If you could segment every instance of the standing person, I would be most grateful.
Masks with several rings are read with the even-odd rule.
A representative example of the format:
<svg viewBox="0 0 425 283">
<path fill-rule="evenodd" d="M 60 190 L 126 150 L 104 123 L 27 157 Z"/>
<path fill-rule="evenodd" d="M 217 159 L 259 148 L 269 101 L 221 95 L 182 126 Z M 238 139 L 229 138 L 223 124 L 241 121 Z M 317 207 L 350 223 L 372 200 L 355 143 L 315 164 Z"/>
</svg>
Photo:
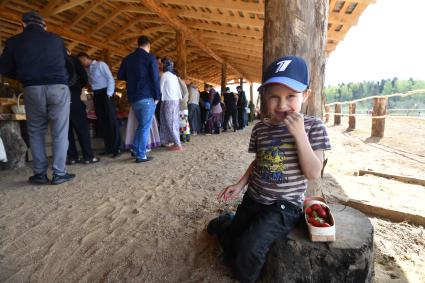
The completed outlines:
<svg viewBox="0 0 425 283">
<path fill-rule="evenodd" d="M 29 178 L 29 182 L 35 184 L 46 184 L 50 181 L 47 175 L 48 163 L 45 148 L 45 135 L 50 124 L 53 149 L 53 174 L 51 183 L 55 185 L 71 180 L 76 175 L 67 173 L 66 168 L 66 158 L 68 146 L 68 135 L 70 104 L 70 92 L 68 86 L 68 77 L 66 69 L 66 51 L 63 39 L 52 33 L 47 32 L 44 20 L 38 13 L 30 11 L 22 15 L 24 31 L 6 40 L 5 47 L 0 57 L 0 74 L 22 82 L 27 119 L 27 126 L 33 159 L 32 168 L 34 175 Z"/>
<path fill-rule="evenodd" d="M 121 154 L 121 138 L 119 126 L 116 114 L 116 109 L 115 102 L 113 98 L 115 89 L 115 82 L 111 72 L 108 66 L 105 62 L 93 60 L 88 54 L 81 52 L 78 57 L 82 64 L 87 70 L 90 84 L 94 95 L 93 99 L 98 125 L 102 130 L 105 148 L 105 152 L 99 153 L 102 155 L 106 155 L 110 154 L 114 158 Z"/>
<path fill-rule="evenodd" d="M 260 88 L 261 102 L 261 113 L 265 118 L 254 126 L 249 145 L 249 152 L 256 154 L 254 159 L 239 182 L 226 188 L 218 195 L 218 199 L 226 201 L 237 197 L 245 186 L 249 185 L 247 190 L 233 220 L 229 221 L 229 225 L 221 225 L 217 218 L 210 222 L 208 226 L 208 233 L 218 235 L 224 250 L 224 261 L 231 266 L 238 281 L 243 282 L 255 282 L 258 278 L 270 247 L 276 239 L 286 236 L 298 222 L 301 216 L 305 192 L 307 188 L 307 180 L 313 180 L 320 176 L 324 158 L 324 150 L 330 149 L 329 139 L 325 127 L 319 118 L 304 116 L 300 113 L 302 103 L 306 101 L 310 93 L 308 87 L 309 79 L 307 65 L 302 58 L 294 56 L 285 56 L 275 61 L 267 68 L 264 81 Z M 287 63 L 286 68 L 282 69 L 282 62 Z"/>
<path fill-rule="evenodd" d="M 93 156 L 89 132 L 89 126 L 87 117 L 86 106 L 81 100 L 81 94 L 83 87 L 88 84 L 88 77 L 86 71 L 77 57 L 71 55 L 70 51 L 67 51 L 68 54 L 66 64 L 69 76 L 69 86 L 71 94 L 71 100 L 69 124 L 69 131 L 68 135 L 69 145 L 67 155 L 67 164 L 71 165 L 79 162 L 84 164 L 97 163 L 100 159 Z M 75 142 L 74 133 L 75 129 L 82 152 L 83 159 L 80 160 Z"/>
<path fill-rule="evenodd" d="M 160 80 L 160 88 L 162 96 L 161 109 L 160 139 L 162 144 L 168 147 L 170 151 L 182 151 L 183 149 L 181 145 L 179 131 L 179 102 L 182 98 L 182 94 L 177 76 L 173 72 L 173 62 L 169 59 L 164 59 L 162 63 L 164 72 Z"/>
<path fill-rule="evenodd" d="M 179 76 L 178 78 L 180 87 L 182 95 L 182 99 L 180 101 L 180 107 L 179 105 L 180 113 L 179 112 L 180 120 L 180 138 L 181 142 L 185 143 L 190 141 L 190 130 L 191 132 L 190 126 L 188 120 L 188 104 L 189 94 L 187 86 L 184 80 L 182 80 Z"/>
<path fill-rule="evenodd" d="M 118 74 L 118 79 L 127 81 L 127 94 L 131 104 L 132 109 L 136 117 L 138 124 L 133 144 L 133 148 L 137 163 L 149 161 L 154 158 L 146 155 L 146 151 L 150 129 L 152 125 L 152 120 L 155 113 L 156 105 L 161 98 L 159 82 L 159 75 L 157 63 L 155 56 L 150 53 L 150 43 L 149 38 L 145 36 L 141 36 L 138 40 L 138 48 L 132 53 L 123 59 Z"/>
<path fill-rule="evenodd" d="M 241 86 L 237 86 L 238 98 L 237 103 L 238 121 L 238 125 L 240 130 L 243 130 L 246 125 L 247 121 L 246 114 L 247 101 L 246 96 L 244 91 L 243 91 Z"/>
<path fill-rule="evenodd" d="M 201 131 L 201 117 L 199 104 L 200 96 L 199 92 L 196 86 L 192 83 L 190 83 L 188 87 L 189 97 L 188 103 L 189 119 L 189 123 L 192 134 L 195 135 Z"/>
<path fill-rule="evenodd" d="M 200 98 L 199 102 L 201 115 L 201 132 L 205 132 L 206 126 L 206 122 L 208 118 L 210 110 L 211 110 L 211 102 L 209 99 L 209 94 L 210 86 L 207 84 L 205 84 L 204 87 L 204 92 L 203 90 L 200 94 Z"/>
<path fill-rule="evenodd" d="M 226 91 L 223 96 L 224 96 L 225 112 L 224 119 L 223 132 L 226 132 L 227 130 L 229 119 L 232 118 L 232 122 L 235 133 L 238 128 L 238 117 L 237 100 L 237 96 L 232 92 L 230 92 L 230 88 L 226 86 Z"/>
</svg>

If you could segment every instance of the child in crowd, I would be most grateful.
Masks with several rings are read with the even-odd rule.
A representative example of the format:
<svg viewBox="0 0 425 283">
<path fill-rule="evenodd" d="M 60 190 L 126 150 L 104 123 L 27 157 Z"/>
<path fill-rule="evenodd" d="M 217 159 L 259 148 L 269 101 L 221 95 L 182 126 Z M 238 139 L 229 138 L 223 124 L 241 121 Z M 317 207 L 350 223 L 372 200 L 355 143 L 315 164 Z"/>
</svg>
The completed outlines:
<svg viewBox="0 0 425 283">
<path fill-rule="evenodd" d="M 245 173 L 237 183 L 226 188 L 217 196 L 220 201 L 226 201 L 237 198 L 245 186 L 249 186 L 234 216 L 221 216 L 211 221 L 208 226 L 208 232 L 212 235 L 217 235 L 224 251 L 222 262 L 231 267 L 237 280 L 241 282 L 255 282 L 258 278 L 270 247 L 276 239 L 287 235 L 299 221 L 302 211 L 304 196 L 307 186 L 307 180 L 312 180 L 320 177 L 324 156 L 324 150 L 330 149 L 329 139 L 325 128 L 321 120 L 313 117 L 303 116 L 300 112 L 302 103 L 306 101 L 310 93 L 308 86 L 309 80 L 307 65 L 302 58 L 294 56 L 285 56 L 275 61 L 267 68 L 263 83 L 260 87 L 262 120 L 254 126 L 251 137 L 248 151 L 256 154 L 255 159 L 250 165 Z"/>
</svg>

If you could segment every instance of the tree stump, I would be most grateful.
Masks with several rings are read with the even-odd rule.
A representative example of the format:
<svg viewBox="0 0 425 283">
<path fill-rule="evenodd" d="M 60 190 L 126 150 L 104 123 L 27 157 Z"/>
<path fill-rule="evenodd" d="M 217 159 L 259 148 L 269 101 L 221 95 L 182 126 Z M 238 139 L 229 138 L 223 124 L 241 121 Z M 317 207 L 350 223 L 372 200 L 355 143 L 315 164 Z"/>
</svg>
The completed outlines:
<svg viewBox="0 0 425 283">
<path fill-rule="evenodd" d="M 271 247 L 265 267 L 261 278 L 261 282 L 362 282 L 372 282 L 374 274 L 373 228 L 368 218 L 363 214 L 357 210 L 341 205 L 329 205 L 334 215 L 336 226 L 336 241 L 327 243 L 311 242 L 308 237 L 308 232 L 304 220 L 285 238 L 280 239 Z"/>
<path fill-rule="evenodd" d="M 0 136 L 2 139 L 6 152 L 8 161 L 6 163 L 0 162 L 0 170 L 5 170 L 21 168 L 25 166 L 25 159 L 27 147 L 21 135 L 21 132 L 19 122 L 15 121 L 0 121 Z"/>
</svg>

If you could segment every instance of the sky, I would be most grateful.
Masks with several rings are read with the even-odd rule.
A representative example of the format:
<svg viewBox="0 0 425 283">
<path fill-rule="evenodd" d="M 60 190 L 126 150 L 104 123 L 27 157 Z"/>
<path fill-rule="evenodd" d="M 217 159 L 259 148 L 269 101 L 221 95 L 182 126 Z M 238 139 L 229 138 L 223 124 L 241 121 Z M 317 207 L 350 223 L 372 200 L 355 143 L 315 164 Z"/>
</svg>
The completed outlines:
<svg viewBox="0 0 425 283">
<path fill-rule="evenodd" d="M 377 0 L 377 2 L 368 6 L 361 16 L 357 24 L 350 29 L 343 40 L 329 56 L 326 67 L 325 85 L 333 85 L 343 82 L 359 82 L 365 80 L 378 80 L 396 77 L 402 79 L 412 78 L 425 80 L 425 0 Z"/>
</svg>

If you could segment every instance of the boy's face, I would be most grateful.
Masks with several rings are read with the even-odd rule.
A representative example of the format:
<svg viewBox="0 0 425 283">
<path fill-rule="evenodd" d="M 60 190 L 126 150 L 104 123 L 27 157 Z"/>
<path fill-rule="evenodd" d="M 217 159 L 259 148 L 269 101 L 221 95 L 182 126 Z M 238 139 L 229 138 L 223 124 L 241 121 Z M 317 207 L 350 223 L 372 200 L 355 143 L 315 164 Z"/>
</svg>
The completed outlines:
<svg viewBox="0 0 425 283">
<path fill-rule="evenodd" d="M 293 112 L 299 113 L 301 110 L 302 103 L 305 102 L 309 95 L 309 91 L 302 92 L 297 92 L 287 87 L 282 85 L 275 84 L 268 86 L 265 90 L 267 98 L 267 109 L 269 114 L 272 121 L 278 123 L 283 122 L 288 114 L 288 113 Z"/>
</svg>

